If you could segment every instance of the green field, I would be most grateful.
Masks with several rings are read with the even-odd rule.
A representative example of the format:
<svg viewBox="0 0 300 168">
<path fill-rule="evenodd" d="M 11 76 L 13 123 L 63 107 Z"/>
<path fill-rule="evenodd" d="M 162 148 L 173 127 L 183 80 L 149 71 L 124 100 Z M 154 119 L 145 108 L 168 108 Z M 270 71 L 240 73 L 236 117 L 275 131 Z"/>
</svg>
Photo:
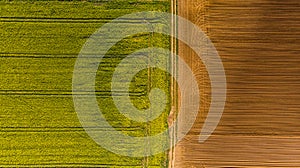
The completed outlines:
<svg viewBox="0 0 300 168">
<path fill-rule="evenodd" d="M 0 1 L 0 132 L 0 167 L 7 166 L 68 166 L 127 167 L 167 167 L 167 153 L 162 153 L 154 156 L 142 158 L 132 158 L 111 153 L 95 143 L 84 131 L 75 112 L 72 96 L 72 76 L 76 59 L 83 45 L 92 33 L 111 20 L 120 16 L 140 11 L 157 11 L 168 12 L 170 4 L 167 0 L 161 1 L 141 1 L 135 0 L 129 1 L 124 0 L 120 1 L 96 1 L 92 2 L 80 1 L 65 2 L 61 1 Z M 145 33 L 126 38 L 115 45 L 106 55 L 99 67 L 96 82 L 96 93 L 100 108 L 105 112 L 105 116 L 110 124 L 125 134 L 133 136 L 144 136 L 155 135 L 168 127 L 167 118 L 169 107 L 167 107 L 160 117 L 148 123 L 141 123 L 132 121 L 120 114 L 114 104 L 110 93 L 111 79 L 114 69 L 125 56 L 139 49 L 150 47 L 156 47 L 169 48 L 169 37 L 159 34 Z M 137 74 L 132 81 L 130 88 L 131 102 L 139 109 L 147 109 L 149 105 L 148 93 L 151 88 L 157 87 L 163 89 L 168 95 L 170 87 L 168 74 L 158 69 L 153 68 L 149 70 L 145 69 Z M 163 63 L 168 66 L 167 58 Z"/>
</svg>

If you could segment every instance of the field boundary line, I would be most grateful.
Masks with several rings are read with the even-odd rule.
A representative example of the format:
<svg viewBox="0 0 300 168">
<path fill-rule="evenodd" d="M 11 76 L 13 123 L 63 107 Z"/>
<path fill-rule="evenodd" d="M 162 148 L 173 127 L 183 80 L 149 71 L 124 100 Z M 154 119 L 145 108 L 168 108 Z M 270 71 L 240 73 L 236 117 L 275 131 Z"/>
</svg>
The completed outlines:
<svg viewBox="0 0 300 168">
<path fill-rule="evenodd" d="M 176 75 L 177 77 L 177 61 L 176 57 L 177 51 L 177 41 L 176 37 L 177 31 L 177 17 L 176 19 L 177 13 L 177 0 L 171 0 L 171 14 L 174 14 L 171 18 L 171 49 L 170 68 L 172 73 L 175 77 L 171 77 L 170 82 L 170 86 L 171 104 L 171 108 L 168 120 L 169 127 L 172 125 L 175 119 L 177 114 L 177 98 Z M 176 128 L 171 132 L 170 133 L 170 144 L 169 157 L 168 155 L 169 161 L 168 166 L 169 168 L 173 168 L 175 165 L 175 145 L 176 131 L 177 127 L 175 124 L 174 128 Z"/>
</svg>

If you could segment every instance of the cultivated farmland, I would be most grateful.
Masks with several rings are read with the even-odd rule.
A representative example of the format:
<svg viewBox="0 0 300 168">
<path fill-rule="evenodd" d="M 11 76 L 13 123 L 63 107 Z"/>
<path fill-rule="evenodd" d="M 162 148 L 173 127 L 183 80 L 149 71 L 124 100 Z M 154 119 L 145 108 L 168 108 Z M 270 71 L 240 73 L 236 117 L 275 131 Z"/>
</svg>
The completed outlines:
<svg viewBox="0 0 300 168">
<path fill-rule="evenodd" d="M 201 108 L 197 119 L 189 133 L 175 148 L 173 164 L 174 168 L 225 167 L 269 168 L 278 167 L 300 167 L 300 152 L 299 148 L 300 136 L 300 108 L 299 104 L 300 96 L 300 59 L 299 55 L 300 51 L 300 7 L 299 0 L 271 0 L 178 0 L 178 15 L 185 17 L 202 28 L 213 42 L 223 62 L 227 80 L 227 96 L 226 105 L 220 123 L 209 139 L 203 143 L 199 143 L 199 135 L 211 104 L 210 83 L 205 67 L 190 48 L 182 43 L 178 43 L 178 55 L 182 54 L 193 70 L 200 86 L 201 96 Z"/>
<path fill-rule="evenodd" d="M 142 158 L 132 158 L 115 154 L 104 149 L 93 141 L 84 131 L 78 119 L 74 108 L 72 96 L 72 78 L 74 65 L 79 52 L 89 36 L 104 24 L 115 18 L 131 13 L 141 11 L 157 11 L 168 12 L 170 6 L 168 1 L 130 1 L 123 0 L 114 2 L 98 1 L 94 2 L 78 1 L 67 2 L 55 1 L 6 1 L 0 2 L 0 122 L 0 166 L 28 166 L 32 165 L 43 166 L 90 166 L 113 167 L 167 167 L 167 153 L 162 153 L 154 156 Z M 170 37 L 154 33 L 143 33 L 123 39 L 109 50 L 99 67 L 96 80 L 96 93 L 99 106 L 104 112 L 108 122 L 117 130 L 132 136 L 144 136 L 155 135 L 168 127 L 167 118 L 170 108 L 168 105 L 160 117 L 149 123 L 142 123 L 131 121 L 120 114 L 114 104 L 110 93 L 111 80 L 114 69 L 125 56 L 139 49 L 150 47 L 156 47 L 169 48 Z M 138 109 L 145 109 L 149 107 L 148 91 L 152 88 L 157 87 L 163 90 L 169 95 L 169 75 L 158 69 L 152 68 L 141 71 L 133 78 L 129 91 L 132 102 Z M 162 62 L 168 68 L 168 58 Z"/>
</svg>

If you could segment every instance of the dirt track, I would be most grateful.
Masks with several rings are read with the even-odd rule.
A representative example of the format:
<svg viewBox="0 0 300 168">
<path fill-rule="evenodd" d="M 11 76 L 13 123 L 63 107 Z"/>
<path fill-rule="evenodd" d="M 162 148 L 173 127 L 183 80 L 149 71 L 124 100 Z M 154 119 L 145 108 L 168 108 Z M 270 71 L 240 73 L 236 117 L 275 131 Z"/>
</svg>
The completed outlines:
<svg viewBox="0 0 300 168">
<path fill-rule="evenodd" d="M 202 62 L 196 59 L 195 54 L 181 42 L 178 46 L 178 52 L 192 68 L 198 80 L 201 93 L 201 107 L 198 118 L 193 128 L 183 141 L 178 144 L 174 150 L 174 167 L 182 168 L 199 167 L 300 167 L 300 48 L 300 0 L 289 0 L 285 1 L 277 0 L 247 0 L 243 1 L 237 0 L 178 0 L 178 14 L 192 21 L 205 31 L 213 42 L 221 57 L 226 71 L 228 92 L 226 106 L 220 123 L 212 136 L 203 144 L 198 143 L 199 134 L 209 108 L 210 98 L 210 88 L 208 75 Z"/>
</svg>

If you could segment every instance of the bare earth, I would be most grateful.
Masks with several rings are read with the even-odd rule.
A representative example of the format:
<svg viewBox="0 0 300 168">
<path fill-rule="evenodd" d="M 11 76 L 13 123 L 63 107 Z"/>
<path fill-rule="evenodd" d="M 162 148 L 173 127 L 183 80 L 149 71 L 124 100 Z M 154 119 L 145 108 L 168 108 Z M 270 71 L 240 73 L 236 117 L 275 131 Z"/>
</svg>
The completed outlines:
<svg viewBox="0 0 300 168">
<path fill-rule="evenodd" d="M 174 160 L 170 166 L 178 168 L 205 167 L 300 167 L 300 45 L 300 0 L 242 0 L 178 0 L 178 14 L 197 24 L 210 37 L 218 51 L 223 62 L 227 78 L 227 103 L 221 121 L 213 134 L 206 142 L 201 144 L 198 142 L 199 134 L 210 104 L 210 82 L 205 67 L 200 60 L 197 60 L 195 55 L 190 48 L 179 42 L 178 47 L 178 52 L 192 68 L 197 78 L 201 94 L 201 107 L 197 120 L 189 134 L 172 151 Z"/>
</svg>

